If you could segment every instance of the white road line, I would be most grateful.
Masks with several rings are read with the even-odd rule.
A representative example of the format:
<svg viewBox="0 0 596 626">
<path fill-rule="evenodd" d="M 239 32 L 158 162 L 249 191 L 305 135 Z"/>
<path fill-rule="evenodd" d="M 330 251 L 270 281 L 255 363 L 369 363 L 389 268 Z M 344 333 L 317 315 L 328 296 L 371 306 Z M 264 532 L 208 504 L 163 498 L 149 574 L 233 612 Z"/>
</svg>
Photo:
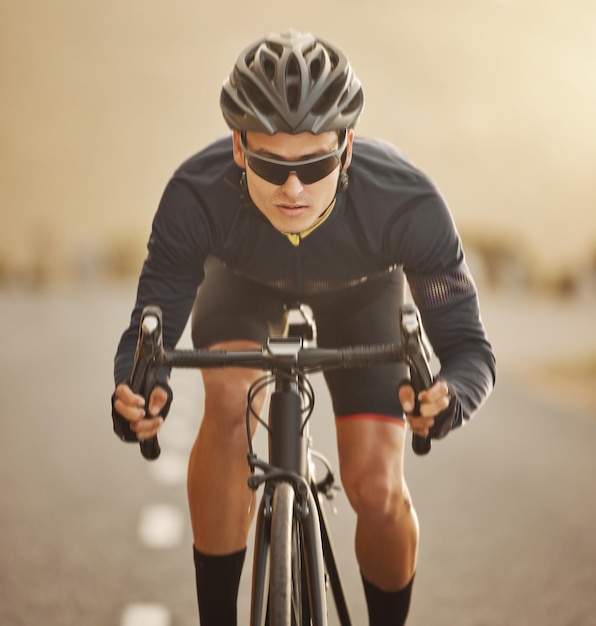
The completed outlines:
<svg viewBox="0 0 596 626">
<path fill-rule="evenodd" d="M 187 476 L 188 454 L 164 449 L 158 461 L 148 465 L 148 470 L 153 479 L 160 484 L 168 486 L 175 486 L 185 483 Z"/>
<path fill-rule="evenodd" d="M 128 605 L 124 610 L 121 619 L 120 626 L 171 626 L 172 622 L 170 612 L 164 606 L 157 604 L 142 604 L 141 603 Z"/>
<path fill-rule="evenodd" d="M 159 436 L 163 448 L 167 448 L 171 450 L 177 450 L 187 452 L 191 449 L 196 437 L 198 429 L 198 424 L 193 424 L 190 420 L 176 419 L 172 419 L 168 418 L 161 430 Z"/>
<path fill-rule="evenodd" d="M 171 505 L 165 504 L 154 504 L 145 507 L 141 512 L 138 532 L 141 542 L 148 547 L 160 549 L 173 547 L 179 545 L 182 539 L 185 526 L 185 517 L 179 509 Z"/>
</svg>

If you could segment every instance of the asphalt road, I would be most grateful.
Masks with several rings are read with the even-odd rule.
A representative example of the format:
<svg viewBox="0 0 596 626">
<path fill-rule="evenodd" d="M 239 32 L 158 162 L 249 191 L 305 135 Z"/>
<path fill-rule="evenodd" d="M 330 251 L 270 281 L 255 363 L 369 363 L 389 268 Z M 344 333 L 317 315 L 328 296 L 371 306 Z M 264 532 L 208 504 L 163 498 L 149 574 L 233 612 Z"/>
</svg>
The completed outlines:
<svg viewBox="0 0 596 626">
<path fill-rule="evenodd" d="M 197 624 L 190 533 L 185 501 L 184 464 L 202 410 L 199 375 L 192 372 L 179 373 L 174 380 L 176 398 L 172 414 L 163 430 L 164 456 L 152 465 L 143 460 L 133 446 L 123 445 L 110 433 L 109 398 L 112 390 L 111 365 L 117 339 L 128 318 L 133 289 L 128 286 L 45 293 L 0 292 L 0 386 L 4 417 L 0 449 L 0 625 L 5 626 L 128 626 L 132 624 L 182 626 Z M 594 487 L 596 420 L 590 410 L 552 401 L 553 394 L 539 394 L 520 377 L 527 342 L 551 337 L 562 321 L 556 316 L 546 319 L 545 309 L 514 308 L 498 298 L 489 302 L 484 312 L 498 352 L 503 355 L 497 389 L 471 425 L 436 445 L 428 458 L 407 458 L 407 476 L 421 522 L 422 542 L 410 626 L 490 626 L 495 625 L 588 626 L 596 624 L 596 496 Z M 338 516 L 330 516 L 356 624 L 365 624 L 363 600 L 352 554 L 353 517 L 342 495 L 337 499 Z M 318 447 L 334 458 L 333 434 L 321 392 L 314 434 Z M 582 312 L 573 322 L 577 344 L 586 343 L 577 319 L 587 322 L 593 316 Z M 246 579 L 239 599 L 241 616 L 247 612 Z M 552 342 L 540 341 L 539 349 L 557 349 Z"/>
</svg>

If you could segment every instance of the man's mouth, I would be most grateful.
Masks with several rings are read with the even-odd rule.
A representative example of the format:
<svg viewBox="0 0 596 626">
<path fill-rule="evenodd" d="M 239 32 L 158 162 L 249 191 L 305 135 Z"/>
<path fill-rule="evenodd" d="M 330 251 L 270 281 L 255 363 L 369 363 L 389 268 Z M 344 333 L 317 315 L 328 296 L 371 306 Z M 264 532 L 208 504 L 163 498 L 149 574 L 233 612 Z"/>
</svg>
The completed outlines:
<svg viewBox="0 0 596 626">
<path fill-rule="evenodd" d="M 307 205 L 297 204 L 278 204 L 277 207 L 283 211 L 293 213 L 305 210 L 307 207 Z"/>
</svg>

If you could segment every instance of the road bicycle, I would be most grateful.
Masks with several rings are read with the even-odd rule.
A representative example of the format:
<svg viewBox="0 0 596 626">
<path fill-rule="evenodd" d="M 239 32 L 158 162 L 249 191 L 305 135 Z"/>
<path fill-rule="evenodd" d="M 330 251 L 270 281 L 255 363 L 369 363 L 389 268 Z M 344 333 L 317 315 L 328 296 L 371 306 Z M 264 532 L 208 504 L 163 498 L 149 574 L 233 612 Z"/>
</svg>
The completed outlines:
<svg viewBox="0 0 596 626">
<path fill-rule="evenodd" d="M 164 349 L 162 342 L 162 314 L 158 307 L 146 307 L 142 314 L 138 342 L 131 379 L 131 389 L 147 398 L 155 385 L 159 367 L 185 368 L 246 367 L 265 371 L 264 375 L 253 384 L 248 394 L 246 417 L 251 475 L 247 483 L 254 492 L 263 487 L 256 520 L 252 578 L 250 626 L 327 626 L 327 589 L 330 589 L 341 626 L 352 624 L 323 508 L 324 499 L 331 499 L 336 489 L 334 474 L 329 461 L 313 449 L 308 427 L 314 406 L 315 394 L 309 379 L 311 373 L 336 368 L 362 368 L 392 362 L 402 362 L 409 365 L 411 382 L 416 391 L 430 387 L 433 380 L 429 362 L 429 352 L 424 341 L 418 311 L 408 303 L 400 311 L 400 343 L 336 348 L 320 348 L 316 346 L 316 327 L 307 307 L 297 305 L 288 315 L 289 322 L 283 337 L 270 337 L 263 349 L 242 351 Z M 254 415 L 268 431 L 268 460 L 264 461 L 255 454 L 251 441 L 250 422 Z M 270 398 L 268 420 L 264 421 L 252 409 L 253 398 L 265 387 L 273 386 Z M 140 443 L 143 457 L 156 460 L 160 453 L 159 441 L 155 437 Z M 430 439 L 413 435 L 412 446 L 417 455 L 430 451 Z M 318 481 L 315 469 L 322 465 L 326 475 Z"/>
</svg>

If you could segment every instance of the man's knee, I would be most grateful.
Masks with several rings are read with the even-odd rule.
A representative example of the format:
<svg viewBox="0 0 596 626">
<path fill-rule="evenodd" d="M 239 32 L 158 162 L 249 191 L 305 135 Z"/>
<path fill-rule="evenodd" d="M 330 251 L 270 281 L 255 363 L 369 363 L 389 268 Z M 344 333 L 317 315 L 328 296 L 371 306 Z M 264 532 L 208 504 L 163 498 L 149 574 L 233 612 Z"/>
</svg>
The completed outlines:
<svg viewBox="0 0 596 626">
<path fill-rule="evenodd" d="M 370 415 L 365 419 L 338 420 L 337 427 L 342 485 L 351 504 L 357 514 L 384 515 L 395 516 L 401 508 L 410 506 L 409 496 L 403 477 L 403 451 L 405 434 L 403 426 L 395 420 L 370 419 Z"/>
<path fill-rule="evenodd" d="M 247 403 L 248 392 L 253 380 L 247 380 L 245 376 L 236 375 L 231 369 L 228 369 L 226 374 L 222 369 L 216 372 L 212 371 L 203 373 L 203 380 L 206 410 L 212 409 L 218 414 L 223 415 L 227 415 L 239 413 L 244 413 Z"/>
<path fill-rule="evenodd" d="M 216 368 L 212 369 L 204 369 L 202 373 L 205 396 L 205 410 L 203 420 L 208 422 L 218 429 L 223 431 L 245 429 L 247 404 L 249 391 L 254 382 L 263 374 L 259 371 L 245 368 L 229 368 L 221 369 Z M 255 344 L 251 342 L 230 342 L 214 346 L 218 349 L 238 350 L 255 348 Z M 251 404 L 255 412 L 260 412 L 265 398 L 265 392 L 263 391 L 252 397 Z"/>
<path fill-rule="evenodd" d="M 403 479 L 399 471 L 396 476 L 377 467 L 373 469 L 365 470 L 360 473 L 353 473 L 348 469 L 342 471 L 342 483 L 348 499 L 357 515 L 388 516 L 393 516 L 400 513 L 404 508 L 409 509 L 411 505 L 408 492 L 405 488 Z"/>
</svg>

